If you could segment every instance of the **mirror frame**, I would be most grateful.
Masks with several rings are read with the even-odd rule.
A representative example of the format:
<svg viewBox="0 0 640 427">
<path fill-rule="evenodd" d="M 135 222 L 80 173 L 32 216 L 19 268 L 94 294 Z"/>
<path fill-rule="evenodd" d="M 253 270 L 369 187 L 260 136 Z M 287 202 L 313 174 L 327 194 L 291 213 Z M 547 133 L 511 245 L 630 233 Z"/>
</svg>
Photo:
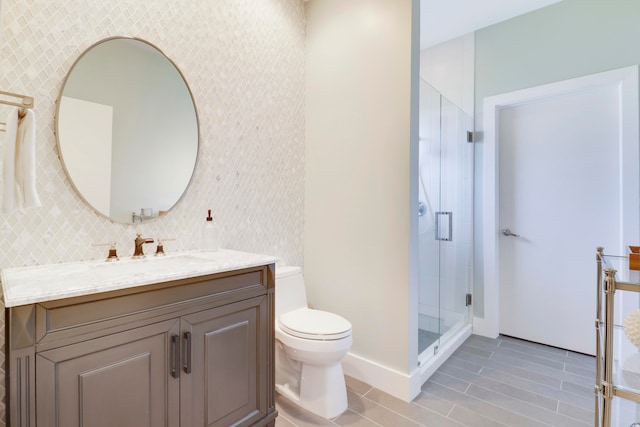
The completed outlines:
<svg viewBox="0 0 640 427">
<path fill-rule="evenodd" d="M 164 51 L 154 44 L 144 39 L 138 37 L 123 35 L 118 36 L 112 36 L 101 39 L 93 43 L 82 51 L 70 67 L 61 85 L 57 99 L 54 120 L 54 132 L 56 139 L 56 151 L 59 158 L 68 181 L 77 195 L 81 198 L 83 202 L 99 215 L 108 219 L 113 223 L 124 224 L 145 223 L 153 221 L 165 215 L 174 209 L 185 196 L 193 181 L 197 167 L 200 154 L 200 147 L 201 139 L 199 114 L 193 93 L 189 84 L 182 71 L 177 65 Z M 146 220 L 142 220 L 139 222 L 123 222 L 113 218 L 100 211 L 89 202 L 77 187 L 70 174 L 62 154 L 60 141 L 59 122 L 60 107 L 65 87 L 72 73 L 79 61 L 83 59 L 87 53 L 97 46 L 106 42 L 119 39 L 137 41 L 143 43 L 156 51 L 164 57 L 175 69 L 182 79 L 190 97 L 193 105 L 195 118 L 197 129 L 196 153 L 193 168 L 191 175 L 184 189 L 173 205 L 164 211 L 164 215 L 158 215 Z"/>
</svg>

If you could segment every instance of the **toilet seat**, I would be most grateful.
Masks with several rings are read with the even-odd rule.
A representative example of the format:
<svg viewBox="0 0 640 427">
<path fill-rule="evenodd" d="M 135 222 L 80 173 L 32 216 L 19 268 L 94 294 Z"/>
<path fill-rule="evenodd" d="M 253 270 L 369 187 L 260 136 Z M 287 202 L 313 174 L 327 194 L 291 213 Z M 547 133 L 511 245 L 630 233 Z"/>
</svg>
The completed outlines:
<svg viewBox="0 0 640 427">
<path fill-rule="evenodd" d="M 296 337 L 312 340 L 336 340 L 351 336 L 351 323 L 342 317 L 336 314 L 319 310 L 303 308 L 280 315 L 279 324 L 282 331 Z"/>
</svg>

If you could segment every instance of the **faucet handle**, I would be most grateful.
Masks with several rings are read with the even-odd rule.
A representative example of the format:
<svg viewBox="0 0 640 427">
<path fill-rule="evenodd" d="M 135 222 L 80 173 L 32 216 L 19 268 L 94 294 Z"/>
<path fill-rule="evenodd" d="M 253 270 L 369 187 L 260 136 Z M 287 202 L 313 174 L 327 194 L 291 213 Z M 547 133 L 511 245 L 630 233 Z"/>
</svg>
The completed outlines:
<svg viewBox="0 0 640 427">
<path fill-rule="evenodd" d="M 165 255 L 163 242 L 176 240 L 176 238 L 158 238 L 157 241 L 157 246 L 155 254 L 155 256 L 163 256 Z"/>
<path fill-rule="evenodd" d="M 117 254 L 116 243 L 115 241 L 112 241 L 108 243 L 91 244 L 95 247 L 102 246 L 110 246 L 110 247 L 106 261 L 110 262 L 119 260 L 119 258 Z"/>
</svg>

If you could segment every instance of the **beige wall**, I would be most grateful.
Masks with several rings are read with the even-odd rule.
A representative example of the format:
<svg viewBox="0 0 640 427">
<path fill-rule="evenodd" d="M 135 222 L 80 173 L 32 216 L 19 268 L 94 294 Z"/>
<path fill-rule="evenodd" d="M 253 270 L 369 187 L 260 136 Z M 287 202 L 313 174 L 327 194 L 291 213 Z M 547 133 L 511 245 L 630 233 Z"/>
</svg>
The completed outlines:
<svg viewBox="0 0 640 427">
<path fill-rule="evenodd" d="M 223 232 L 223 243 L 227 247 L 273 255 L 288 264 L 303 264 L 304 145 L 304 6 L 300 0 L 223 0 L 194 2 L 189 0 L 87 0 L 2 0 L 0 89 L 33 95 L 35 99 L 38 190 L 43 203 L 42 208 L 0 215 L 0 268 L 103 258 L 106 254 L 106 248 L 93 248 L 90 244 L 115 240 L 121 256 L 131 255 L 136 230 L 149 237 L 174 237 L 178 240 L 165 243 L 165 251 L 196 249 L 207 209 L 211 208 Z M 55 102 L 66 73 L 77 57 L 95 41 L 112 35 L 128 35 L 144 38 L 161 48 L 182 70 L 194 94 L 199 113 L 201 145 L 195 175 L 184 198 L 167 216 L 151 223 L 131 225 L 115 224 L 93 212 L 74 192 L 56 155 L 54 129 Z M 0 120 L 8 114 L 8 107 L 0 105 Z"/>
<path fill-rule="evenodd" d="M 305 275 L 310 303 L 318 308 L 335 312 L 350 320 L 353 326 L 353 343 L 351 354 L 365 363 L 406 376 L 414 369 L 416 356 L 412 341 L 417 334 L 417 325 L 411 330 L 410 277 L 410 164 L 411 158 L 410 123 L 412 64 L 418 67 L 418 51 L 412 53 L 412 2 L 392 0 L 312 0 L 306 4 L 307 34 L 306 42 L 305 235 Z M 389 384 L 376 384 L 381 378 L 363 378 L 365 374 L 352 369 L 349 373 L 385 389 Z"/>
</svg>

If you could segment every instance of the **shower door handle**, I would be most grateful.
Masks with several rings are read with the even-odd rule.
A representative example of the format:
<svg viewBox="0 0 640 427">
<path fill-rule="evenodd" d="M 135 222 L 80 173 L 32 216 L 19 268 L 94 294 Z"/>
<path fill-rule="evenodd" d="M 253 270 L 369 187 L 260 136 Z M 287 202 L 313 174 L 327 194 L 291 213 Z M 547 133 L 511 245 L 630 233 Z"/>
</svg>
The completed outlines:
<svg viewBox="0 0 640 427">
<path fill-rule="evenodd" d="M 439 241 L 452 241 L 452 212 L 435 212 L 435 239 Z M 442 229 L 448 232 L 446 234 L 442 233 Z"/>
</svg>

